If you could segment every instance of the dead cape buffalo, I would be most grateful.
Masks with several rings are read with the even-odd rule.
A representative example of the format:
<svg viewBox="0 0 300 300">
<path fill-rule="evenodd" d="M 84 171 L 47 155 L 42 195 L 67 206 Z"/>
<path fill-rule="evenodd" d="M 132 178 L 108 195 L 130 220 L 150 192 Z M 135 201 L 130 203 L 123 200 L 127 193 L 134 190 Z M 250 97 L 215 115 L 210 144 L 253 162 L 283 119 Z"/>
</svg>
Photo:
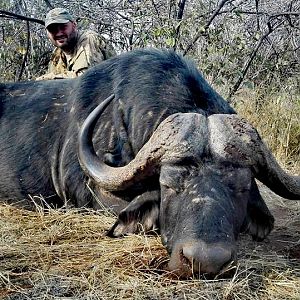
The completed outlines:
<svg viewBox="0 0 300 300">
<path fill-rule="evenodd" d="M 12 203 L 19 202 L 28 208 L 32 204 L 27 195 L 41 195 L 49 205 L 59 206 L 68 204 L 98 208 L 103 205 L 117 213 L 119 218 L 109 231 L 109 236 L 119 236 L 141 230 L 160 229 L 162 241 L 170 253 L 169 268 L 181 274 L 201 273 L 206 274 L 216 274 L 236 258 L 236 242 L 239 232 L 247 231 L 257 240 L 263 240 L 272 229 L 274 220 L 259 193 L 255 177 L 279 195 L 291 199 L 300 199 L 300 178 L 289 175 L 282 170 L 253 127 L 243 119 L 239 118 L 225 100 L 214 91 L 191 62 L 172 52 L 151 49 L 133 51 L 113 58 L 91 69 L 78 79 L 40 82 L 25 82 L 0 85 L 0 199 Z"/>
</svg>

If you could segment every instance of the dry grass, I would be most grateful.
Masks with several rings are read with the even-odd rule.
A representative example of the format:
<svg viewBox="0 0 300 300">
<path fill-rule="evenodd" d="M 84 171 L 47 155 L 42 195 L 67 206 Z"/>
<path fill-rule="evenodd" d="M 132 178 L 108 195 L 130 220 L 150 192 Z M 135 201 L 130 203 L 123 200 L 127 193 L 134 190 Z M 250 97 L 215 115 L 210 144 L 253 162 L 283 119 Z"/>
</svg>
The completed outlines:
<svg viewBox="0 0 300 300">
<path fill-rule="evenodd" d="M 272 151 L 277 159 L 282 162 L 282 164 L 291 169 L 292 172 L 300 174 L 300 95 L 284 91 L 279 92 L 270 90 L 266 91 L 262 94 L 262 89 L 258 89 L 256 90 L 242 90 L 239 95 L 236 96 L 234 103 L 239 114 L 243 116 L 253 124 L 257 129 Z"/>
<path fill-rule="evenodd" d="M 112 239 L 105 236 L 105 232 L 114 221 L 114 217 L 103 213 L 86 210 L 73 210 L 61 211 L 55 210 L 31 212 L 6 205 L 0 205 L 0 298 L 9 299 L 172 299 L 300 299 L 300 246 L 300 204 L 294 201 L 292 206 L 284 200 L 276 198 L 276 203 L 280 205 L 272 208 L 279 217 L 277 225 L 269 240 L 262 243 L 255 243 L 246 236 L 242 236 L 239 245 L 239 263 L 232 278 L 209 280 L 197 279 L 181 280 L 163 269 L 168 259 L 167 253 L 161 244 L 159 236 L 134 235 L 119 239 Z M 273 201 L 275 196 L 266 190 L 265 195 L 268 201 Z M 298 229 L 293 225 L 298 224 Z"/>
</svg>

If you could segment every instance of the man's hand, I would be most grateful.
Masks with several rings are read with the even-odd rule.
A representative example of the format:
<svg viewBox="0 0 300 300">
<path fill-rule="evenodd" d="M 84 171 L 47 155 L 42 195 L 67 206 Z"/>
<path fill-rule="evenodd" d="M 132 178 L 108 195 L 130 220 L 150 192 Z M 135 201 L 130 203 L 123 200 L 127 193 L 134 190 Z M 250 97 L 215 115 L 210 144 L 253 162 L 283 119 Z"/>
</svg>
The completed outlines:
<svg viewBox="0 0 300 300">
<path fill-rule="evenodd" d="M 56 76 L 58 76 L 52 73 L 47 73 L 49 74 L 45 74 L 36 78 L 36 80 L 49 80 L 56 79 Z M 62 76 L 61 78 L 63 78 Z"/>
<path fill-rule="evenodd" d="M 45 74 L 36 78 L 36 80 L 49 80 L 58 79 L 73 78 L 77 77 L 75 73 L 71 71 L 67 71 L 67 73 L 56 74 L 52 73 Z"/>
</svg>

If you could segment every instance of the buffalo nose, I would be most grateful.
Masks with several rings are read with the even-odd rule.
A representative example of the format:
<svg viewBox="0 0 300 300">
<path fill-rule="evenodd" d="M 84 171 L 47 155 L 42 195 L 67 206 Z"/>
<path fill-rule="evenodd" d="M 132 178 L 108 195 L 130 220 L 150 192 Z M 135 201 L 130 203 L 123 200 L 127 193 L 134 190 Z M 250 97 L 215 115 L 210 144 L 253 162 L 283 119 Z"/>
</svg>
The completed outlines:
<svg viewBox="0 0 300 300">
<path fill-rule="evenodd" d="M 192 242 L 181 243 L 175 246 L 171 254 L 169 265 L 169 269 L 177 273 L 182 276 L 201 275 L 201 274 L 212 275 L 216 275 L 225 267 L 229 265 L 233 260 L 235 255 L 235 251 L 232 246 L 224 243 L 206 243 L 202 241 L 190 241 Z"/>
</svg>

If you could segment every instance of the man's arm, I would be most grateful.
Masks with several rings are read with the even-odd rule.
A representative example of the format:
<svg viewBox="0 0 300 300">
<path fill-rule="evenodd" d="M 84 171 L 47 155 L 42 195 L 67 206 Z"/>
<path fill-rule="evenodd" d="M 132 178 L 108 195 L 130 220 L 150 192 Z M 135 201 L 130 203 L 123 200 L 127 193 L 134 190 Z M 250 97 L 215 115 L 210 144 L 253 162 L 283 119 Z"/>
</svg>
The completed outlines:
<svg viewBox="0 0 300 300">
<path fill-rule="evenodd" d="M 56 79 L 71 78 L 75 78 L 76 74 L 72 71 L 68 71 L 67 66 L 67 61 L 65 56 L 63 52 L 60 48 L 56 48 L 53 52 L 51 57 L 50 60 L 47 73 L 44 74 L 36 78 L 36 80 L 47 80 Z"/>
<path fill-rule="evenodd" d="M 80 76 L 75 73 L 76 72 L 71 71 L 67 71 L 64 73 L 57 74 L 51 73 L 47 73 L 36 78 L 36 80 L 47 80 L 58 79 L 73 78 L 77 78 L 75 77 Z"/>
</svg>

